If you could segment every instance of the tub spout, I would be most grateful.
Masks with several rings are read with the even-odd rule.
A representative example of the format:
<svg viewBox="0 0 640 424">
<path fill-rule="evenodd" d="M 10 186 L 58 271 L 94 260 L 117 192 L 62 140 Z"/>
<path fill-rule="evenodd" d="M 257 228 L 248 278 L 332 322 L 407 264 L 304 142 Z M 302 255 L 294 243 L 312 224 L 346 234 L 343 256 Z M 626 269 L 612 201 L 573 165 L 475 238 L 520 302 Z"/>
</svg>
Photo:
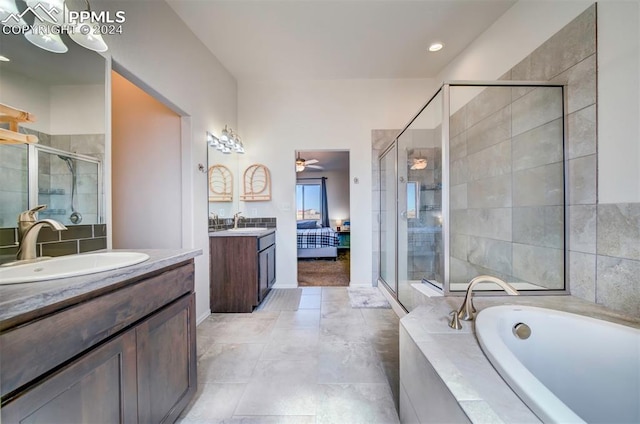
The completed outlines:
<svg viewBox="0 0 640 424">
<path fill-rule="evenodd" d="M 473 290 L 476 285 L 481 282 L 492 282 L 498 285 L 510 295 L 517 295 L 521 294 L 512 286 L 499 278 L 485 275 L 481 275 L 472 279 L 469 283 L 464 300 L 457 313 L 457 315 L 461 320 L 470 321 L 474 319 L 475 308 L 473 304 Z"/>
</svg>

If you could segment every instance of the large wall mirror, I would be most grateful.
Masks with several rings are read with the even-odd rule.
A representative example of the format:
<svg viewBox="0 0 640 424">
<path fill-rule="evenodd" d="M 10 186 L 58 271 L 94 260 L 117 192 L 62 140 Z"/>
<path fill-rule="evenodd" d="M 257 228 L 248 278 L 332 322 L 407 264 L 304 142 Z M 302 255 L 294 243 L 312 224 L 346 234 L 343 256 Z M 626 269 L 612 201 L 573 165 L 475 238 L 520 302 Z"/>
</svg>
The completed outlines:
<svg viewBox="0 0 640 424">
<path fill-rule="evenodd" d="M 239 168 L 239 159 L 238 154 L 234 152 L 226 154 L 213 147 L 209 146 L 208 149 L 208 210 L 209 218 L 230 218 L 235 213 L 239 211 L 239 197 L 241 192 L 242 178 Z"/>
<path fill-rule="evenodd" d="M 84 48 L 67 39 L 68 52 L 61 54 L 48 52 L 30 43 L 21 35 L 3 35 L 1 54 L 9 60 L 0 62 L 0 103 L 28 112 L 35 117 L 35 121 L 21 123 L 18 132 L 37 136 L 38 142 L 33 144 L 0 143 L 0 229 L 15 228 L 19 212 L 40 204 L 47 204 L 47 209 L 38 213 L 39 217 L 56 219 L 67 226 L 104 224 L 103 165 L 105 149 L 106 59 L 95 52 Z M 0 123 L 7 130 L 8 124 Z"/>
</svg>

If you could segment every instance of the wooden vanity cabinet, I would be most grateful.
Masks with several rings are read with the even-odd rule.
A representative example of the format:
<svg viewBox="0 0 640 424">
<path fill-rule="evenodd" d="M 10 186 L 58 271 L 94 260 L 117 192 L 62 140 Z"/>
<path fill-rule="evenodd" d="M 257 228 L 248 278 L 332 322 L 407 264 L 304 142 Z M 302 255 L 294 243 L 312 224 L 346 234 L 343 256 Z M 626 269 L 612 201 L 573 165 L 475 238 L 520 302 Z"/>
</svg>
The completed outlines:
<svg viewBox="0 0 640 424">
<path fill-rule="evenodd" d="M 263 301 L 276 280 L 276 256 L 275 231 L 264 236 L 246 235 L 214 236 L 210 237 L 210 304 L 212 312 L 252 312 L 253 308 Z"/>
<path fill-rule="evenodd" d="M 173 423 L 196 393 L 195 295 L 193 291 L 193 261 L 178 267 L 147 278 L 36 320 L 0 333 L 2 348 L 2 423 Z"/>
</svg>

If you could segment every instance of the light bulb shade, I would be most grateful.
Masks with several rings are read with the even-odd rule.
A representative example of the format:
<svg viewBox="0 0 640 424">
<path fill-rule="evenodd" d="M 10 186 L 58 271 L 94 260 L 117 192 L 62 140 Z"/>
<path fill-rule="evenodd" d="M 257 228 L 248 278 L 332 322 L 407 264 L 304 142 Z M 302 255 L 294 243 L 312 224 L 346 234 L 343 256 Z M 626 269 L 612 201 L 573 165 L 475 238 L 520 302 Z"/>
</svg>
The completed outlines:
<svg viewBox="0 0 640 424">
<path fill-rule="evenodd" d="M 231 153 L 231 149 L 228 147 L 226 146 L 221 150 L 223 154 L 229 154 Z"/>
<path fill-rule="evenodd" d="M 0 22 L 3 22 L 4 25 L 11 26 L 27 26 L 26 22 L 22 18 L 18 16 L 19 12 L 17 8 L 14 0 L 0 0 Z"/>
<path fill-rule="evenodd" d="M 35 19 L 34 24 L 38 24 L 44 21 L 56 24 L 63 24 L 64 19 L 63 14 L 64 8 L 64 0 L 26 0 L 27 6 L 31 8 Z"/>
<path fill-rule="evenodd" d="M 242 141 L 238 138 L 235 140 L 237 141 L 235 149 L 236 152 L 240 154 L 244 154 L 245 152 L 244 147 Z"/>
<path fill-rule="evenodd" d="M 300 172 L 304 171 L 305 167 L 304 165 L 296 164 L 296 172 Z"/>
<path fill-rule="evenodd" d="M 207 137 L 207 141 L 208 145 L 212 147 L 217 147 L 219 144 L 219 139 L 209 132 L 206 133 Z"/>
<path fill-rule="evenodd" d="M 220 138 L 220 141 L 225 144 L 229 141 L 229 130 L 228 132 L 226 125 L 225 128 L 222 130 Z"/>
<path fill-rule="evenodd" d="M 41 26 L 35 34 L 32 29 L 27 30 L 24 35 L 27 40 L 38 47 L 53 53 L 65 53 L 69 50 L 58 34 L 53 33 L 50 29 L 47 31 L 44 30 L 44 26 Z"/>
<path fill-rule="evenodd" d="M 108 50 L 108 47 L 100 34 L 95 34 L 94 32 L 93 26 L 88 23 L 80 23 L 73 26 L 71 31 L 69 33 L 70 38 L 78 44 L 88 49 L 98 52 L 104 52 Z"/>
</svg>

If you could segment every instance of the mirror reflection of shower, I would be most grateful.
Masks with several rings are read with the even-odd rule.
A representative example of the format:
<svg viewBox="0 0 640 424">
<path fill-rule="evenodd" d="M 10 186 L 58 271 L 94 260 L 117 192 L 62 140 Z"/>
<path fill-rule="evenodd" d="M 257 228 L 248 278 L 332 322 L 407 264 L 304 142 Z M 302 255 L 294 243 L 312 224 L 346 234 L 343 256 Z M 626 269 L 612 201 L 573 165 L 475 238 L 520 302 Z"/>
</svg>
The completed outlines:
<svg viewBox="0 0 640 424">
<path fill-rule="evenodd" d="M 78 224 L 82 222 L 82 215 L 77 211 L 75 206 L 76 202 L 77 184 L 77 175 L 74 160 L 67 156 L 59 155 L 57 157 L 65 162 L 72 176 L 71 193 L 70 207 L 72 212 L 69 217 L 70 222 L 73 224 Z"/>
</svg>

